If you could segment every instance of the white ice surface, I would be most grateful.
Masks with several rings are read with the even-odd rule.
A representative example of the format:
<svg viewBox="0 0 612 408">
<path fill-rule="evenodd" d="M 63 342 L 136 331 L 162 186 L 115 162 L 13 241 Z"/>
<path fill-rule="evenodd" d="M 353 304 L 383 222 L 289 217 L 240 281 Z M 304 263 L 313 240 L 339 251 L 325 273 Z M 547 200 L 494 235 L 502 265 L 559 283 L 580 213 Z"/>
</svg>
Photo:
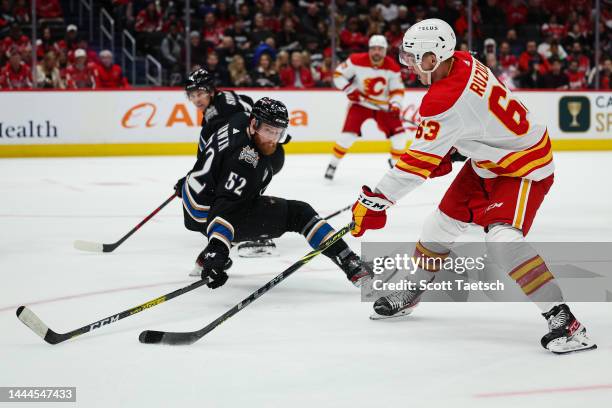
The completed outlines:
<svg viewBox="0 0 612 408">
<path fill-rule="evenodd" d="M 359 294 L 327 258 L 319 257 L 194 345 L 181 347 L 141 345 L 137 335 L 144 329 L 183 331 L 201 328 L 309 251 L 303 238 L 293 233 L 276 240 L 282 256 L 271 259 L 235 259 L 228 284 L 212 293 L 207 287 L 57 346 L 48 345 L 16 319 L 15 308 L 27 304 L 48 326 L 61 333 L 136 305 L 191 282 L 187 275 L 205 242 L 201 236 L 183 229 L 180 202 L 176 200 L 112 254 L 76 252 L 71 243 L 76 239 L 113 243 L 171 194 L 174 182 L 192 166 L 191 157 L 153 157 L 145 158 L 15 159 L 0 162 L 0 386 L 77 386 L 78 407 L 441 407 L 605 407 L 612 402 L 612 304 L 577 303 L 571 306 L 599 345 L 598 351 L 558 357 L 543 350 L 538 341 L 547 328 L 537 308 L 529 303 L 424 304 L 410 317 L 402 321 L 369 321 L 371 305 L 359 302 Z M 556 181 L 539 213 L 529 238 L 534 241 L 612 241 L 611 153 L 557 153 Z M 362 184 L 374 185 L 385 170 L 385 155 L 347 155 L 333 183 L 325 183 L 322 176 L 328 159 L 326 155 L 288 156 L 284 171 L 272 182 L 267 194 L 309 201 L 323 216 L 354 201 Z M 429 181 L 389 212 L 388 228 L 367 233 L 366 240 L 407 241 L 418 238 L 423 218 L 434 209 L 452 177 Z M 483 239 L 481 230 L 473 227 L 464 239 Z M 348 212 L 332 220 L 337 227 L 351 220 Z M 349 237 L 349 244 L 358 250 L 359 240 Z M 485 399 L 481 394 L 502 393 Z"/>
</svg>

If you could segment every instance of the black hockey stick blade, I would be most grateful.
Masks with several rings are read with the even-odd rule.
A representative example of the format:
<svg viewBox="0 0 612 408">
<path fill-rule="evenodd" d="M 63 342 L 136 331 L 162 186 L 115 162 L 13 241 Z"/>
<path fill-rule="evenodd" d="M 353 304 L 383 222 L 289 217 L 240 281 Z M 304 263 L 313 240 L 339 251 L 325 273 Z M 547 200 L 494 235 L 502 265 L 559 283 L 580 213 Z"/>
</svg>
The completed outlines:
<svg viewBox="0 0 612 408">
<path fill-rule="evenodd" d="M 49 328 L 32 310 L 25 306 L 20 306 L 16 311 L 17 318 L 46 342 L 53 345 L 57 344 L 110 324 L 158 305 L 195 289 L 209 282 L 205 280 L 199 280 L 189 285 L 139 305 L 89 324 L 66 333 L 58 333 Z"/>
<path fill-rule="evenodd" d="M 103 252 L 105 253 L 112 252 L 126 240 L 138 230 L 176 197 L 176 193 L 175 193 L 167 199 L 151 213 L 146 217 L 137 225 L 119 240 L 113 243 L 109 244 L 80 240 L 76 240 L 73 245 L 75 249 L 83 251 L 94 252 Z"/>
<path fill-rule="evenodd" d="M 169 332 L 150 330 L 143 331 L 138 338 L 141 343 L 148 344 L 187 345 L 194 343 L 254 301 L 300 268 L 321 253 L 338 241 L 346 234 L 354 228 L 354 223 L 350 223 L 321 244 L 317 249 L 310 252 L 257 290 L 244 299 L 239 303 L 212 322 L 200 330 L 189 332 Z"/>
</svg>

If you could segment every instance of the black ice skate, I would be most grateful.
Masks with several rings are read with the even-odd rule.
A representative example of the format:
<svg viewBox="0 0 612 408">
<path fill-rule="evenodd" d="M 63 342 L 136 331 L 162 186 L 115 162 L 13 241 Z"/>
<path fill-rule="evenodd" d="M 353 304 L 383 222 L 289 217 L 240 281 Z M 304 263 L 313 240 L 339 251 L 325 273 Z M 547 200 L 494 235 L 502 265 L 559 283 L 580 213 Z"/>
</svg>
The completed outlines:
<svg viewBox="0 0 612 408">
<path fill-rule="evenodd" d="M 324 177 L 329 180 L 333 180 L 334 175 L 336 170 L 336 167 L 331 164 L 329 164 L 325 173 L 325 175 Z"/>
<path fill-rule="evenodd" d="M 259 239 L 261 240 L 243 242 L 237 245 L 237 250 L 238 256 L 243 257 L 250 258 L 269 257 L 278 255 L 275 243 L 270 239 Z"/>
<path fill-rule="evenodd" d="M 399 317 L 409 315 L 419 303 L 424 290 L 416 289 L 414 290 L 408 290 L 398 291 L 386 296 L 381 297 L 375 301 L 373 306 L 374 312 L 370 317 L 371 320 L 378 320 Z M 434 278 L 432 277 L 431 282 Z"/>
<path fill-rule="evenodd" d="M 365 263 L 352 251 L 344 256 L 341 254 L 333 260 L 345 273 L 348 279 L 357 287 L 361 287 L 366 281 L 372 277 L 372 273 L 367 267 Z"/>
<path fill-rule="evenodd" d="M 196 277 L 200 278 L 203 268 L 203 257 L 204 251 L 202 251 L 197 257 L 195 265 L 193 269 L 188 275 L 192 277 Z M 229 258 L 228 258 L 224 267 L 225 272 L 226 271 L 232 267 L 233 263 L 233 261 Z"/>
<path fill-rule="evenodd" d="M 544 348 L 556 354 L 564 354 L 579 351 L 591 350 L 597 348 L 596 344 L 587 336 L 586 329 L 574 316 L 566 304 L 562 304 L 554 307 L 548 312 L 542 314 L 547 320 L 549 328 L 549 333 L 542 337 L 541 343 Z"/>
</svg>

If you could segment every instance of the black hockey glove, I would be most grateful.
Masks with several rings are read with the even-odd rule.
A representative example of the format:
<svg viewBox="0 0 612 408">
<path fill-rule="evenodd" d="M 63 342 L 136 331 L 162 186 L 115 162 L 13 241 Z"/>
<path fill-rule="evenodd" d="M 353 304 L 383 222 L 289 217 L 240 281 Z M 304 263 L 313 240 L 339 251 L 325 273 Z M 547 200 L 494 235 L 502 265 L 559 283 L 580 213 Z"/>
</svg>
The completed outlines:
<svg viewBox="0 0 612 408">
<path fill-rule="evenodd" d="M 174 189 L 176 193 L 176 195 L 180 198 L 182 198 L 182 191 L 184 184 L 186 180 L 186 177 L 182 177 L 182 178 L 178 180 L 176 184 L 174 185 Z"/>
<path fill-rule="evenodd" d="M 229 250 L 226 245 L 219 240 L 214 238 L 210 240 L 208 245 L 204 252 L 203 267 L 201 275 L 201 278 L 209 280 L 208 287 L 212 289 L 215 289 L 225 284 L 228 279 L 228 276 L 224 269 L 229 257 Z"/>
</svg>

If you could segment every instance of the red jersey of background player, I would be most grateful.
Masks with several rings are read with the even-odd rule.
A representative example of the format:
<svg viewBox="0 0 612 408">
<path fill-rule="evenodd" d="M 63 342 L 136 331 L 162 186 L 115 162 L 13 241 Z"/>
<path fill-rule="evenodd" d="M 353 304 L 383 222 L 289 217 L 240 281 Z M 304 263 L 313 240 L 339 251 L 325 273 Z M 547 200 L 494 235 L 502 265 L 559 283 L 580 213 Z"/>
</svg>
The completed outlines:
<svg viewBox="0 0 612 408">
<path fill-rule="evenodd" d="M 127 79 L 123 76 L 121 68 L 116 64 L 114 64 L 107 68 L 107 67 L 102 64 L 98 64 L 96 68 L 96 88 L 127 88 L 129 85 Z"/>
<path fill-rule="evenodd" d="M 21 62 L 18 70 L 14 70 L 9 61 L 0 72 L 0 88 L 11 89 L 28 89 L 32 87 L 32 76 L 31 69 L 25 63 Z"/>
</svg>

